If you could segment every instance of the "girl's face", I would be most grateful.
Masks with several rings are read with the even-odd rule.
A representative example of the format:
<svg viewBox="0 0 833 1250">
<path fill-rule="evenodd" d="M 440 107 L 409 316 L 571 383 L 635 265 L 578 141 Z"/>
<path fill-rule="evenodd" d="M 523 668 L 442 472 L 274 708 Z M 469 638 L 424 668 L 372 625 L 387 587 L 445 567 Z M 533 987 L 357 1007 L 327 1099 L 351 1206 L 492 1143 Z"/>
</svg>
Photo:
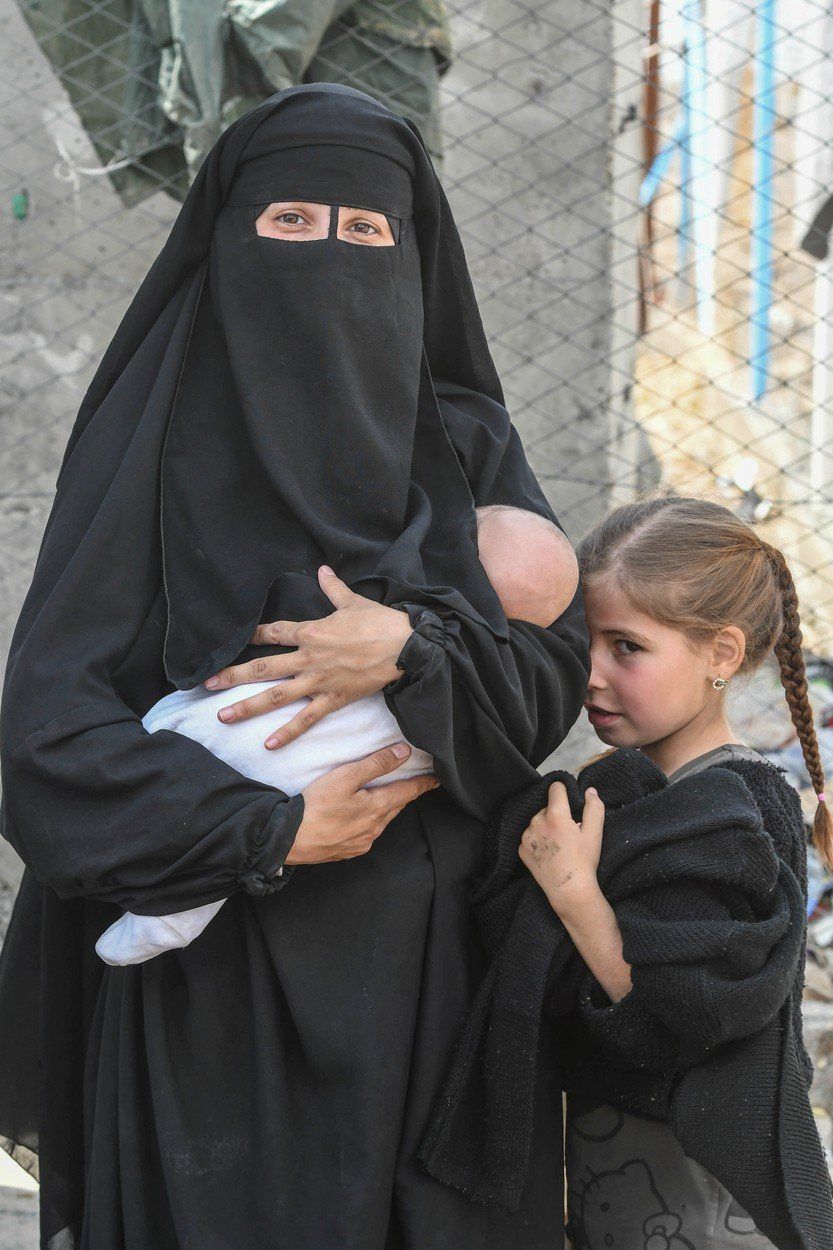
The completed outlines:
<svg viewBox="0 0 833 1250">
<path fill-rule="evenodd" d="M 619 589 L 589 577 L 583 581 L 587 622 L 591 641 L 591 672 L 585 704 L 589 719 L 601 741 L 612 746 L 650 747 L 689 726 L 698 730 L 723 715 L 723 699 L 710 680 L 717 675 L 730 678 L 743 658 L 743 632 L 732 625 L 709 641 L 697 646 L 684 633 L 633 610 Z"/>
<path fill-rule="evenodd" d="M 326 238 L 329 230 L 330 205 L 305 201 L 271 202 L 255 220 L 258 235 L 301 242 Z M 395 242 L 390 224 L 383 213 L 363 209 L 339 206 L 338 213 L 337 238 L 364 246 L 394 246 Z"/>
</svg>

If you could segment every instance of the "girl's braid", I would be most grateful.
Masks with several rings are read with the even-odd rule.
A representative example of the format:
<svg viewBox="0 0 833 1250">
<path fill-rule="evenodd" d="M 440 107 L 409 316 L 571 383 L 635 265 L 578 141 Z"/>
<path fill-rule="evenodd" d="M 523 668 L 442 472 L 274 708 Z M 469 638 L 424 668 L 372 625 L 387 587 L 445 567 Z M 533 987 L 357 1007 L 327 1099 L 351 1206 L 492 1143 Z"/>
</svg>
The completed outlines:
<svg viewBox="0 0 833 1250">
<path fill-rule="evenodd" d="M 781 682 L 784 688 L 791 715 L 801 746 L 805 764 L 818 800 L 813 826 L 813 842 L 828 866 L 833 866 L 833 822 L 824 795 L 825 781 L 811 704 L 809 699 L 796 588 L 784 555 L 779 549 L 761 539 L 761 546 L 775 576 L 780 592 L 783 615 L 782 631 L 774 646 L 774 652 L 779 663 Z"/>
</svg>

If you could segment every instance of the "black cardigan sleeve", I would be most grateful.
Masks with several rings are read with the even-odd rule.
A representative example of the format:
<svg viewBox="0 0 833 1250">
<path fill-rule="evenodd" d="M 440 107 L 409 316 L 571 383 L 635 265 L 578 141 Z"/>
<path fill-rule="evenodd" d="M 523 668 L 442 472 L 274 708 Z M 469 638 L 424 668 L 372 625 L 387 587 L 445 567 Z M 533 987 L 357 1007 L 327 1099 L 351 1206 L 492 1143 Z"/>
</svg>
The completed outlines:
<svg viewBox="0 0 833 1250">
<path fill-rule="evenodd" d="M 588 971 L 583 978 L 578 998 L 578 1014 L 591 1039 L 599 1046 L 639 1065 L 659 1042 L 669 1048 L 677 1038 L 679 1064 L 695 1062 L 720 1044 L 758 1032 L 778 1013 L 790 996 L 801 957 L 801 890 L 791 869 L 781 862 L 778 887 L 766 909 L 754 908 L 741 887 L 685 879 L 643 895 L 613 904 L 623 938 L 623 957 L 631 966 L 632 990 L 615 1004 Z"/>
</svg>

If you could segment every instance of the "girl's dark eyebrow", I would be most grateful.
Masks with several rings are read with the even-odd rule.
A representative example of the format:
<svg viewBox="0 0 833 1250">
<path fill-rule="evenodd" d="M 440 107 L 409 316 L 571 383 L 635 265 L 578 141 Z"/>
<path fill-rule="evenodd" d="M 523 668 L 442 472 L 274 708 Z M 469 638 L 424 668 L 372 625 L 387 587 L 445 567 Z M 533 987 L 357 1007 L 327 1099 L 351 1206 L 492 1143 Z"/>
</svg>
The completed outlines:
<svg viewBox="0 0 833 1250">
<path fill-rule="evenodd" d="M 630 629 L 624 627 L 620 628 L 615 627 L 601 630 L 599 632 L 604 635 L 626 635 L 635 640 L 648 644 L 650 640 Z"/>
</svg>

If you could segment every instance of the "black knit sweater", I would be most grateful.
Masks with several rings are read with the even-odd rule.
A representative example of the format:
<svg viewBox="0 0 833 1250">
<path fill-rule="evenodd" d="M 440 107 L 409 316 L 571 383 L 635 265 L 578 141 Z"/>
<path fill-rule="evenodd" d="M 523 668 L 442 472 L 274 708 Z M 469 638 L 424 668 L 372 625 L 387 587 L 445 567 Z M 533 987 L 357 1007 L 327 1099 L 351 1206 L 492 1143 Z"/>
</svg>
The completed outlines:
<svg viewBox="0 0 833 1250">
<path fill-rule="evenodd" d="M 833 1194 L 807 1093 L 813 1071 L 802 1042 L 801 1009 L 806 921 L 806 843 L 799 799 L 778 768 L 764 761 L 728 760 L 672 784 L 640 751 L 626 747 L 588 766 L 577 777 L 556 771 L 508 800 L 489 826 L 489 870 L 472 895 L 491 966 L 471 1013 L 420 1155 L 429 1172 L 473 1198 L 503 1209 L 517 1207 L 526 1171 L 541 1020 L 548 1018 L 561 1035 L 566 1085 L 639 1114 L 668 1122 L 687 1154 L 715 1174 L 780 1250 L 829 1250 L 833 1245 Z M 564 927 L 517 856 L 518 843 L 533 814 L 544 806 L 551 781 L 564 780 L 574 816 L 579 816 L 586 788 L 595 785 L 607 807 L 599 880 L 617 915 L 634 987 L 619 1003 L 611 1003 L 579 957 Z"/>
</svg>

